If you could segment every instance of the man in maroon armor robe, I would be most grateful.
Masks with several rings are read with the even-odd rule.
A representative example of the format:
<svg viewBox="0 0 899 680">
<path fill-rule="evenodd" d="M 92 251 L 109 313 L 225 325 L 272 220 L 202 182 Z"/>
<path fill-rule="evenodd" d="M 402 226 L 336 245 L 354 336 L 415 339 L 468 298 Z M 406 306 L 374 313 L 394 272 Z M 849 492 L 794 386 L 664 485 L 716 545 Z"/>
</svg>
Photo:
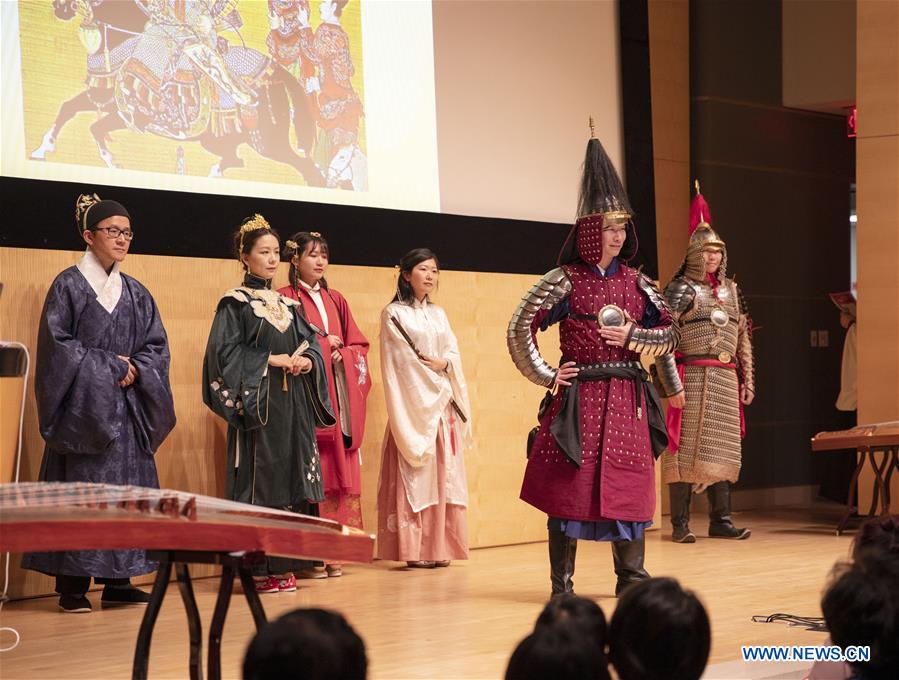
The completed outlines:
<svg viewBox="0 0 899 680">
<path fill-rule="evenodd" d="M 629 203 L 619 178 L 598 140 L 588 141 L 577 220 L 562 249 L 558 267 L 545 275 L 522 300 L 509 325 L 508 346 L 517 368 L 531 381 L 556 391 L 548 394 L 531 447 L 520 498 L 548 514 L 549 552 L 553 595 L 572 592 L 577 538 L 612 542 L 617 594 L 628 584 L 649 578 L 644 568 L 644 531 L 651 523 L 655 507 L 654 458 L 666 447 L 667 438 L 656 391 L 639 361 L 641 353 L 657 356 L 674 350 L 678 335 L 663 297 L 651 279 L 624 264 L 636 254 L 637 243 Z M 536 345 L 536 332 L 560 322 L 561 366 L 554 369 L 543 360 Z"/>
</svg>

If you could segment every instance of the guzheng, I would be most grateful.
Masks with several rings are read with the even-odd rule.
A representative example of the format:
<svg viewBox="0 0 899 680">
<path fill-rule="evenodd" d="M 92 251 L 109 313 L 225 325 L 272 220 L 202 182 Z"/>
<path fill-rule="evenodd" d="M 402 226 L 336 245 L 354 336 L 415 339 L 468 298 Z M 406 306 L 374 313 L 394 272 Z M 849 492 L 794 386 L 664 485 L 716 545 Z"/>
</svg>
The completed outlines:
<svg viewBox="0 0 899 680">
<path fill-rule="evenodd" d="M 85 483 L 22 483 L 0 485 L 0 552 L 23 552 L 143 548 L 159 565 L 151 596 L 141 623 L 133 657 L 132 680 L 147 680 L 149 669 L 149 654 L 154 626 L 174 570 L 187 617 L 190 648 L 189 677 L 193 680 L 202 680 L 202 624 L 188 568 L 190 564 L 213 564 L 221 566 L 220 584 L 208 636 L 208 678 L 220 680 L 222 635 L 235 578 L 239 579 L 257 629 L 265 623 L 265 613 L 254 586 L 251 569 L 264 561 L 265 555 L 336 562 L 372 562 L 374 537 L 330 520 L 173 490 Z"/>
<path fill-rule="evenodd" d="M 861 425 L 846 430 L 821 432 L 811 438 L 812 449 L 816 451 L 834 450 L 854 448 L 859 449 L 873 447 L 879 448 L 899 446 L 899 421 L 890 421 L 881 423 Z"/>
<path fill-rule="evenodd" d="M 857 465 L 850 479 L 848 496 L 844 512 L 837 526 L 836 532 L 839 536 L 846 527 L 857 508 L 858 493 L 857 482 L 866 462 L 870 465 L 873 475 L 871 479 L 871 505 L 867 515 L 873 517 L 880 501 L 882 515 L 891 514 L 890 484 L 894 471 L 899 471 L 899 420 L 879 423 L 859 425 L 850 429 L 838 431 L 820 432 L 811 439 L 812 451 L 828 451 L 848 449 L 857 449 Z M 876 459 L 875 453 L 882 453 L 880 463 Z"/>
<path fill-rule="evenodd" d="M 372 562 L 374 540 L 371 535 L 326 519 L 173 490 L 102 484 L 38 482 L 0 485 L 0 552 L 15 552 L 141 548 L 151 550 L 187 550 L 217 552 L 263 552 L 268 555 L 342 562 Z"/>
</svg>

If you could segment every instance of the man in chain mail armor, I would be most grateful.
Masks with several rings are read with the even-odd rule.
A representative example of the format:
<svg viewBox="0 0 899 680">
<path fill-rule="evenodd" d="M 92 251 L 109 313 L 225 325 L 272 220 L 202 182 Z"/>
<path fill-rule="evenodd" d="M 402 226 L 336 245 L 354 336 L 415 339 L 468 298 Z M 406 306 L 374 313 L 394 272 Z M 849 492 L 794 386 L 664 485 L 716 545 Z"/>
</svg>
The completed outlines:
<svg viewBox="0 0 899 680">
<path fill-rule="evenodd" d="M 597 138 L 588 141 L 576 223 L 560 252 L 559 267 L 546 274 L 524 297 L 509 323 L 507 342 L 515 366 L 531 381 L 556 391 L 545 398 L 538 428 L 529 449 L 529 457 L 520 498 L 547 513 L 552 594 L 572 593 L 577 540 L 611 541 L 616 578 L 616 595 L 628 584 L 649 578 L 644 568 L 644 531 L 651 523 L 655 507 L 654 458 L 668 445 L 658 397 L 639 361 L 640 354 L 661 355 L 674 351 L 679 330 L 672 324 L 667 304 L 651 280 L 625 264 L 636 253 L 637 243 L 629 203 L 619 177 Z M 560 322 L 561 366 L 554 369 L 539 355 L 535 333 Z"/>
<path fill-rule="evenodd" d="M 741 439 L 745 432 L 743 408 L 752 402 L 755 388 L 750 319 L 745 301 L 734 279 L 726 277 L 727 259 L 725 244 L 711 226 L 710 210 L 696 182 L 697 194 L 691 206 L 689 243 L 683 264 L 664 292 L 681 333 L 678 351 L 655 359 L 663 395 L 669 398 L 667 420 L 670 447 L 663 457 L 663 481 L 669 484 L 673 541 L 692 544 L 697 539 L 688 526 L 691 494 L 707 490 L 710 511 L 709 537 L 743 539 L 750 537 L 750 529 L 734 527 L 731 517 L 730 484 L 737 481 L 741 465 Z"/>
</svg>

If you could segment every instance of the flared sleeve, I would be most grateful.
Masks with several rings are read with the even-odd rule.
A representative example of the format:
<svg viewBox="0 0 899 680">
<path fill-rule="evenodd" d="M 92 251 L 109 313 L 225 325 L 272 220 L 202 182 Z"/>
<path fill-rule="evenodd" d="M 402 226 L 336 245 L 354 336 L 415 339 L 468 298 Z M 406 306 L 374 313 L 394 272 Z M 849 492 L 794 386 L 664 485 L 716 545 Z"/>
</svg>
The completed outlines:
<svg viewBox="0 0 899 680">
<path fill-rule="evenodd" d="M 166 333 L 157 307 L 149 292 L 132 279 L 125 277 L 128 285 L 134 292 L 137 322 L 143 324 L 142 335 L 129 357 L 139 373 L 136 381 L 125 390 L 125 395 L 139 445 L 147 454 L 154 454 L 175 425 L 176 419 L 169 377 L 170 355 Z"/>
<path fill-rule="evenodd" d="M 316 427 L 331 427 L 336 423 L 328 387 L 328 380 L 322 352 L 314 331 L 307 321 L 298 314 L 294 314 L 294 320 L 300 354 L 312 361 L 313 367 L 309 372 L 300 375 L 313 412 Z"/>
<path fill-rule="evenodd" d="M 464 416 L 464 420 L 460 419 L 460 431 L 463 436 L 463 442 L 466 449 L 472 445 L 472 427 L 471 410 L 467 385 L 462 366 L 462 361 L 457 339 L 453 332 L 446 314 L 442 307 L 430 306 L 440 320 L 441 329 L 440 338 L 441 349 L 440 357 L 446 360 L 448 364 L 446 371 L 452 389 L 453 399 Z"/>
<path fill-rule="evenodd" d="M 336 291 L 330 291 L 340 318 L 344 346 L 338 350 L 341 355 L 342 361 L 334 365 L 335 386 L 340 404 L 341 429 L 344 439 L 345 450 L 351 451 L 359 448 L 363 442 L 366 412 L 366 401 L 371 388 L 371 378 L 368 365 L 369 342 L 357 325 L 344 298 Z"/>
<path fill-rule="evenodd" d="M 210 409 L 233 426 L 241 430 L 250 430 L 263 426 L 267 421 L 267 408 L 269 372 L 268 368 L 269 350 L 248 345 L 244 336 L 241 317 L 245 303 L 226 296 L 219 303 L 207 343 L 203 369 L 203 401 Z"/>
</svg>

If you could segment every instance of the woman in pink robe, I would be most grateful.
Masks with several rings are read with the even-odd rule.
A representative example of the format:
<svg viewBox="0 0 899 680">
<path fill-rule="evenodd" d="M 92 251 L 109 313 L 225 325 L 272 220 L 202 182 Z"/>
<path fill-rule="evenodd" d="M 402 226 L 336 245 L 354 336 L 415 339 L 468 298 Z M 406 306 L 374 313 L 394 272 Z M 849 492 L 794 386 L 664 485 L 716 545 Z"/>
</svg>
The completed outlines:
<svg viewBox="0 0 899 680">
<path fill-rule="evenodd" d="M 303 315 L 316 333 L 324 357 L 330 395 L 337 422 L 334 426 L 317 430 L 317 442 L 320 453 L 325 499 L 319 506 L 320 516 L 362 529 L 360 455 L 359 449 L 363 439 L 367 395 L 372 385 L 366 357 L 369 349 L 368 341 L 355 323 L 346 300 L 339 292 L 330 288 L 324 276 L 329 262 L 328 242 L 317 232 L 299 232 L 287 241 L 287 251 L 292 254 L 289 275 L 290 285 L 279 289 L 280 294 L 301 302 Z M 341 576 L 341 564 L 328 564 L 322 575 Z"/>
<path fill-rule="evenodd" d="M 407 562 L 409 567 L 445 567 L 454 559 L 468 559 L 467 515 L 468 495 L 463 452 L 471 443 L 471 410 L 457 342 L 443 309 L 429 302 L 429 294 L 435 289 L 439 272 L 436 256 L 428 249 L 415 249 L 401 259 L 397 295 L 382 313 L 380 338 L 381 366 L 388 415 L 378 493 L 378 558 Z"/>
</svg>

